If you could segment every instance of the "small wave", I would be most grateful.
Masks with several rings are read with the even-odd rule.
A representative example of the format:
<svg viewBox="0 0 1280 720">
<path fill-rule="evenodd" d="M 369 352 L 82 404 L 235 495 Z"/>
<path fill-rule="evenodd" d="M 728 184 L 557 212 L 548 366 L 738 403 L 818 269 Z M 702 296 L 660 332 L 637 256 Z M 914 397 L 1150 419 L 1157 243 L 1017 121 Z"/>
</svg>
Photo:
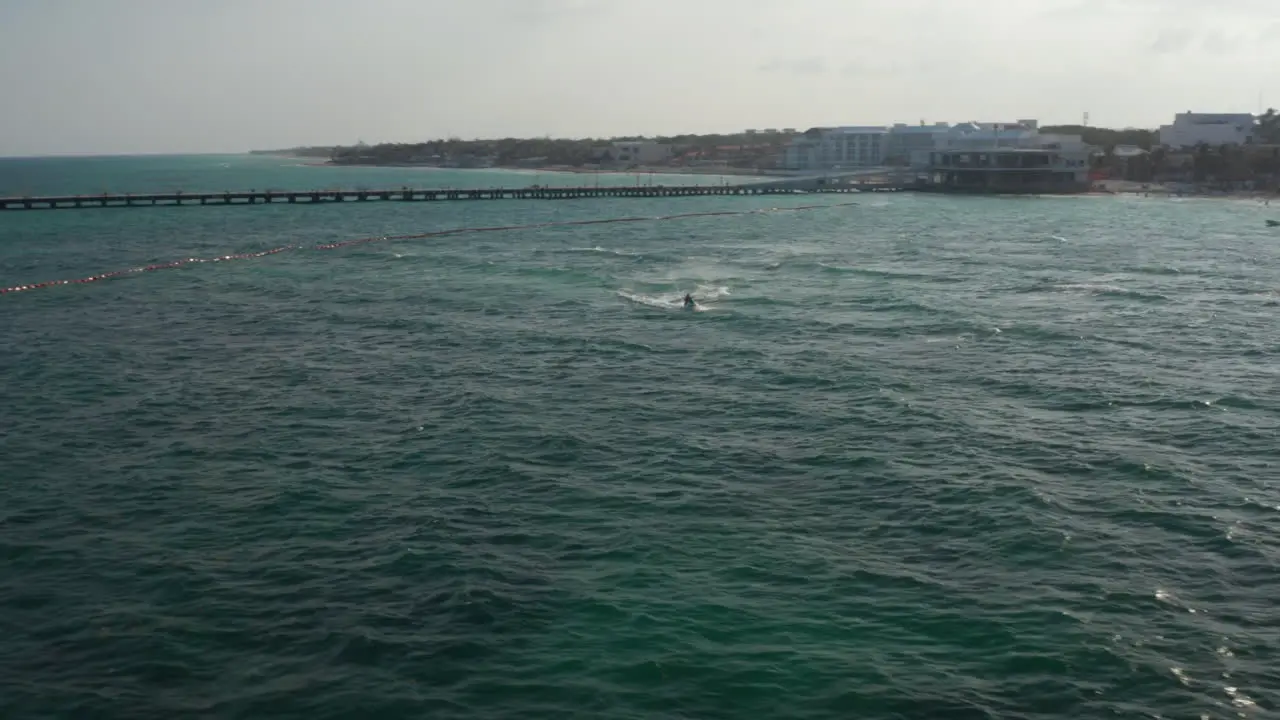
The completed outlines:
<svg viewBox="0 0 1280 720">
<path fill-rule="evenodd" d="M 821 262 L 817 265 L 825 272 L 840 274 L 850 274 L 889 278 L 897 275 L 890 272 L 855 267 L 841 266 Z"/>
<path fill-rule="evenodd" d="M 859 308 L 868 313 L 907 313 L 915 315 L 935 314 L 939 311 L 928 305 L 910 300 L 901 300 L 889 298 L 883 298 L 869 301 Z"/>
<path fill-rule="evenodd" d="M 1204 401 L 1204 404 L 1225 408 L 1249 410 L 1269 409 L 1267 405 L 1255 399 L 1242 395 L 1230 395 L 1223 396 L 1211 401 Z"/>
<path fill-rule="evenodd" d="M 1086 338 L 1081 334 L 1047 325 L 1006 324 L 1001 330 L 1001 335 L 1040 342 L 1068 343 L 1075 345 Z M 996 333 L 990 332 L 989 326 L 981 325 L 973 325 L 972 331 L 976 336 L 986 335 L 994 337 Z"/>
<path fill-rule="evenodd" d="M 630 251 L 606 248 L 598 246 L 592 247 L 575 247 L 567 248 L 567 252 L 593 253 L 610 254 L 618 256 L 633 257 L 641 257 L 640 253 L 630 252 Z"/>
<path fill-rule="evenodd" d="M 818 266 L 823 272 L 834 274 L 846 274 L 880 278 L 892 280 L 924 280 L 934 282 L 959 282 L 959 280 L 951 277 L 945 276 L 868 268 L 835 265 L 819 261 Z"/>
<path fill-rule="evenodd" d="M 1180 275 L 1183 272 L 1177 268 L 1168 266 L 1152 265 L 1154 266 L 1134 266 L 1122 268 L 1122 271 L 1128 273 L 1153 275 L 1170 276 Z"/>
<path fill-rule="evenodd" d="M 1127 289 L 1120 286 L 1102 283 L 1065 283 L 1050 286 L 1050 289 L 1062 292 L 1085 292 L 1094 295 L 1153 301 L 1159 301 L 1168 300 L 1166 295 Z"/>
<path fill-rule="evenodd" d="M 577 283 L 594 284 L 598 282 L 598 277 L 590 272 L 578 268 L 554 265 L 550 266 L 518 268 L 511 270 L 498 270 L 500 272 L 533 278 L 543 278 L 552 279 L 559 283 Z"/>
</svg>

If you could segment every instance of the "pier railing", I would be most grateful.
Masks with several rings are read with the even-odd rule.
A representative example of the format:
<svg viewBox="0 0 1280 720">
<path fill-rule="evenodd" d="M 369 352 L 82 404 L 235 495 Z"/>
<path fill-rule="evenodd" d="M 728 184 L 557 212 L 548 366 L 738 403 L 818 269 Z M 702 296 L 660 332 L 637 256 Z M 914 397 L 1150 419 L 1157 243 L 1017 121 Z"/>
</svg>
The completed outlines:
<svg viewBox="0 0 1280 720">
<path fill-rule="evenodd" d="M 436 189 L 403 188 L 376 190 L 367 189 L 290 191 L 276 190 L 225 192 L 180 192 L 0 197 L 0 210 L 21 210 L 202 205 L 315 204 L 353 202 L 426 202 L 500 200 L 569 200 L 599 198 L 659 198 L 682 197 L 786 195 L 817 193 L 885 192 L 911 189 L 902 184 L 852 184 L 801 186 L 784 186 L 769 184 L 661 186 L 532 187 L 510 188 Z"/>
</svg>

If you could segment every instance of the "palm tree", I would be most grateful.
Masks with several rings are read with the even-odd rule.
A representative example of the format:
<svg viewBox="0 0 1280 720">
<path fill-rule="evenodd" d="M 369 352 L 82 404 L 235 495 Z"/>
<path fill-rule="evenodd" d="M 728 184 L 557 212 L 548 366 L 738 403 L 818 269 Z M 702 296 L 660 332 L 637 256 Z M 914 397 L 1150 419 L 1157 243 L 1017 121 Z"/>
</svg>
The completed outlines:
<svg viewBox="0 0 1280 720">
<path fill-rule="evenodd" d="M 1169 170 L 1168 166 L 1167 149 L 1162 146 L 1157 146 L 1152 149 L 1149 157 L 1150 163 L 1151 180 L 1161 180 Z"/>
<path fill-rule="evenodd" d="M 1257 118 L 1255 125 L 1255 140 L 1261 144 L 1280 144 L 1280 116 L 1274 108 L 1268 108 L 1262 115 Z"/>
<path fill-rule="evenodd" d="M 1201 143 L 1196 146 L 1193 158 L 1193 181 L 1198 182 L 1204 182 L 1210 174 L 1212 162 L 1210 153 L 1210 149 L 1207 143 Z"/>
</svg>

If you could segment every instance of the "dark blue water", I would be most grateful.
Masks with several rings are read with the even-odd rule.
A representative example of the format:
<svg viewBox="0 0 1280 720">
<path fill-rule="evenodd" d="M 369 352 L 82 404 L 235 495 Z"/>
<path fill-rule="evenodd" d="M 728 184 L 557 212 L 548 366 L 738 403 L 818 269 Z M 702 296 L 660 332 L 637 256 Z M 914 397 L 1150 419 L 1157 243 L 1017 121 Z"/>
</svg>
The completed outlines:
<svg viewBox="0 0 1280 720">
<path fill-rule="evenodd" d="M 333 251 L 307 250 L 0 296 L 0 718 L 833 718 L 1268 717 L 1280 702 L 1279 470 L 1280 236 L 1262 226 L 1268 210 L 1246 202 L 1095 198 L 1016 200 L 871 195 L 855 207 L 392 241 Z M 158 261 L 450 228 L 809 204 L 811 199 L 691 198 L 683 199 L 94 210 L 0 214 L 0 286 L 76 277 Z M 222 159 L 241 187 L 398 186 L 412 170 L 307 168 L 276 159 Z M 0 163 L 0 187 L 79 191 L 99 160 Z M 163 171 L 214 189 L 206 158 L 117 161 L 111 186 L 136 188 Z M 702 301 L 702 313 L 678 310 L 686 290 Z"/>
</svg>

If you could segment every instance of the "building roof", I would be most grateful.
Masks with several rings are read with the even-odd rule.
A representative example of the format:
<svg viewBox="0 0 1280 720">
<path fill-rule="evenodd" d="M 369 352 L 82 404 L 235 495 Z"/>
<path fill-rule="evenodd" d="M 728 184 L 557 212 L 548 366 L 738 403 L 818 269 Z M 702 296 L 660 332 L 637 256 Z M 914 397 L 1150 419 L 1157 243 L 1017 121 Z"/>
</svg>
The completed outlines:
<svg viewBox="0 0 1280 720">
<path fill-rule="evenodd" d="M 1137 146 L 1131 145 L 1117 145 L 1113 150 L 1113 155 L 1117 157 L 1134 157 L 1146 154 L 1148 154 L 1148 152 Z"/>
<path fill-rule="evenodd" d="M 1248 119 L 1251 123 L 1255 116 L 1251 113 L 1197 113 L 1189 111 L 1184 113 L 1179 113 L 1175 115 L 1175 119 L 1185 119 L 1191 121 L 1207 121 L 1211 122 L 1216 121 L 1230 122 Z"/>
<path fill-rule="evenodd" d="M 1002 133 L 1035 133 L 1037 129 L 1014 123 L 984 123 L 964 122 L 955 125 L 948 129 L 953 132 L 965 134 L 974 133 L 985 133 L 989 134 Z"/>
<path fill-rule="evenodd" d="M 938 134 L 948 132 L 951 126 L 940 126 L 936 125 L 920 126 L 915 126 L 901 125 L 890 128 L 889 132 L 893 134 Z"/>
</svg>

